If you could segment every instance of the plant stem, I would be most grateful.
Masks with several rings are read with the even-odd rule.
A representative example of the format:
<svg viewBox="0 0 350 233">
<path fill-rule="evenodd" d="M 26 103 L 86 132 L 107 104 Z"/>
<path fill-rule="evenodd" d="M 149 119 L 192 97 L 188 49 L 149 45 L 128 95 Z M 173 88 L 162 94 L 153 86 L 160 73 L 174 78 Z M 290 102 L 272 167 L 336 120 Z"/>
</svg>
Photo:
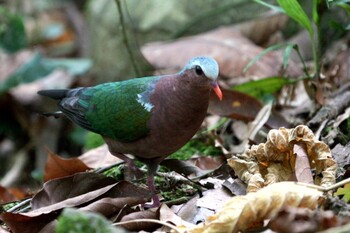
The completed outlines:
<svg viewBox="0 0 350 233">
<path fill-rule="evenodd" d="M 124 20 L 123 15 L 121 4 L 121 1 L 119 0 L 115 0 L 115 2 L 116 2 L 119 15 L 120 25 L 121 23 L 121 29 L 123 37 L 123 41 L 127 50 L 132 65 L 135 72 L 136 76 L 140 76 L 140 73 L 138 69 L 137 65 L 135 61 L 134 55 L 133 53 L 127 37 L 127 34 Z"/>
</svg>

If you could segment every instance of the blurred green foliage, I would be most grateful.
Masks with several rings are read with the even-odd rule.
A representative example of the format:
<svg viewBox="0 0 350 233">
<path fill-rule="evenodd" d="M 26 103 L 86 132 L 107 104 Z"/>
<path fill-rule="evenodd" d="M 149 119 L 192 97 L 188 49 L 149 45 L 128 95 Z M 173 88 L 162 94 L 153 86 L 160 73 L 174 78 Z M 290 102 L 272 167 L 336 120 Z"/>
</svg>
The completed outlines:
<svg viewBox="0 0 350 233">
<path fill-rule="evenodd" d="M 27 39 L 25 31 L 25 29 L 23 21 L 21 17 L 8 11 L 5 7 L 0 7 L 0 47 L 4 49 L 5 51 L 9 53 L 13 53 L 18 51 L 27 46 Z"/>
<path fill-rule="evenodd" d="M 58 220 L 55 232 L 58 233 L 117 233 L 127 232 L 120 228 L 114 226 L 103 216 L 99 214 L 80 210 L 71 208 L 66 208 L 62 213 L 58 219 Z"/>
</svg>

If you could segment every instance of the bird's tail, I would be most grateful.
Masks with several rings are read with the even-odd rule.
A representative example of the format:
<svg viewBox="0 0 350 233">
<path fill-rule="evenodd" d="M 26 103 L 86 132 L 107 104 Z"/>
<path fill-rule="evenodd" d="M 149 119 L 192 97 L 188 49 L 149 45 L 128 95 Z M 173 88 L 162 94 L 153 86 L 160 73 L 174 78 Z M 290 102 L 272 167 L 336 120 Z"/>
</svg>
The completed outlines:
<svg viewBox="0 0 350 233">
<path fill-rule="evenodd" d="M 59 100 L 64 98 L 67 97 L 68 91 L 69 93 L 69 89 L 54 89 L 50 90 L 41 90 L 37 92 L 40 95 L 52 98 L 53 99 Z"/>
<path fill-rule="evenodd" d="M 61 111 L 55 111 L 57 112 L 52 112 L 42 113 L 40 114 L 46 117 L 51 117 L 58 118 L 63 115 L 63 112 Z"/>
<path fill-rule="evenodd" d="M 41 90 L 37 92 L 40 95 L 52 98 L 53 99 L 60 100 L 69 97 L 79 96 L 81 92 L 85 89 L 87 88 L 83 87 L 79 87 L 81 88 L 67 89 L 57 89 Z"/>
</svg>

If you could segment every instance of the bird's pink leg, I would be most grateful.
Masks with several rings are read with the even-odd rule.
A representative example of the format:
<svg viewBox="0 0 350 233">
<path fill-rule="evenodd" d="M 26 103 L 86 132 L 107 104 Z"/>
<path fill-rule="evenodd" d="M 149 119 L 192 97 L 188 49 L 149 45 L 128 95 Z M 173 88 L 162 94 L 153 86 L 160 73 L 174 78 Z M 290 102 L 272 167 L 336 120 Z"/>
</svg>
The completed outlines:
<svg viewBox="0 0 350 233">
<path fill-rule="evenodd" d="M 161 203 L 160 202 L 159 198 L 156 191 L 154 179 L 154 176 L 158 169 L 159 165 L 159 161 L 155 160 L 151 161 L 150 160 L 147 164 L 148 168 L 148 178 L 147 176 L 148 187 L 150 191 L 152 194 L 152 203 L 150 204 L 144 204 L 144 207 L 151 208 L 155 207 L 159 207 Z"/>
<path fill-rule="evenodd" d="M 154 175 L 150 175 L 147 177 L 148 185 L 149 189 L 152 194 L 152 204 L 145 204 L 144 207 L 151 208 L 155 207 L 159 207 L 161 203 L 160 202 L 158 195 L 157 195 L 154 183 Z"/>
<path fill-rule="evenodd" d="M 144 174 L 140 171 L 140 170 L 134 163 L 133 159 L 132 159 L 125 155 L 121 153 L 113 153 L 113 155 L 123 160 L 124 160 L 127 165 L 127 171 L 126 176 L 127 180 L 131 180 L 131 179 L 133 176 L 138 177 Z"/>
</svg>

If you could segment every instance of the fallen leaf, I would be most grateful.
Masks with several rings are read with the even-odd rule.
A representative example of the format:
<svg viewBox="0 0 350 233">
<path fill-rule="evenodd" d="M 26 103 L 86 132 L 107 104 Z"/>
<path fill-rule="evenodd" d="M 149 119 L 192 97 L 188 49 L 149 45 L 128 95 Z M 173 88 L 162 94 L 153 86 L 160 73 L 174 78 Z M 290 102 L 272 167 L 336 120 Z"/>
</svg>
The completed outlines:
<svg viewBox="0 0 350 233">
<path fill-rule="evenodd" d="M 346 165 L 350 164 L 349 156 L 350 152 L 350 144 L 348 144 L 344 146 L 340 144 L 337 144 L 332 150 L 332 154 L 339 167 L 343 167 Z"/>
<path fill-rule="evenodd" d="M 311 167 L 316 169 L 315 184 L 319 184 L 326 187 L 335 183 L 335 174 L 337 167 L 337 163 L 333 160 L 330 149 L 326 144 L 316 139 L 313 133 L 307 126 L 301 125 L 291 129 L 282 128 L 270 130 L 267 136 L 267 141 L 258 145 L 253 145 L 242 154 L 233 156 L 228 160 L 228 164 L 232 167 L 238 177 L 247 184 L 247 192 L 253 192 L 267 185 L 278 182 L 288 180 L 295 169 L 295 158 L 293 150 L 295 144 L 305 144 L 308 159 Z"/>
<path fill-rule="evenodd" d="M 191 224 L 194 228 L 193 224 L 198 224 L 204 222 L 207 217 L 214 214 L 215 212 L 209 209 L 205 208 L 198 208 L 197 205 L 197 200 L 199 199 L 199 195 L 196 195 L 189 201 L 179 206 L 172 206 L 171 208 L 177 216 L 179 216 L 182 220 L 187 222 L 188 223 L 184 223 L 180 222 L 180 225 L 175 225 L 181 228 L 189 226 L 191 227 Z"/>
<path fill-rule="evenodd" d="M 152 231 L 152 233 L 155 229 L 159 227 L 159 224 L 155 223 L 146 222 L 142 222 L 142 219 L 159 219 L 159 212 L 158 208 L 156 209 L 150 209 L 148 210 L 135 212 L 127 215 L 123 217 L 117 226 L 121 226 L 126 229 L 130 231 L 141 231 L 139 230 Z M 132 220 L 138 220 L 136 221 L 131 223 L 127 223 L 123 224 L 124 221 L 130 221 Z"/>
<path fill-rule="evenodd" d="M 101 146 L 90 150 L 78 157 L 79 161 L 80 160 L 90 168 L 96 169 L 99 168 L 115 164 L 119 162 L 123 162 L 124 161 L 118 158 L 119 157 L 114 156 L 110 153 L 106 144 L 105 144 Z"/>
<path fill-rule="evenodd" d="M 17 200 L 15 196 L 4 187 L 2 186 L 0 186 L 0 204 L 2 204 L 13 201 Z"/>
<path fill-rule="evenodd" d="M 188 161 L 184 161 L 176 159 L 166 159 L 161 162 L 161 165 L 166 167 L 172 171 L 174 171 L 180 174 L 182 174 L 188 176 L 192 175 L 199 176 L 205 174 L 205 172 L 196 166 L 194 166 L 192 162 Z"/>
<path fill-rule="evenodd" d="M 144 204 L 151 195 L 148 190 L 139 188 L 128 182 L 124 181 L 118 182 L 114 179 L 99 174 L 91 173 L 79 173 L 72 176 L 51 180 L 44 184 L 44 188 L 37 194 L 33 198 L 31 204 L 32 210 L 25 213 L 4 213 L 0 215 L 0 218 L 10 227 L 13 232 L 26 232 L 24 233 L 38 232 L 48 224 L 55 224 L 51 222 L 60 214 L 62 209 L 69 207 L 80 207 L 88 210 L 101 211 L 102 214 L 110 215 L 119 213 L 120 209 L 126 205 Z"/>
<path fill-rule="evenodd" d="M 224 117 L 228 117 L 233 119 L 247 121 L 245 122 L 254 120 L 256 116 L 259 112 L 263 106 L 261 102 L 256 98 L 240 92 L 232 90 L 222 89 L 223 97 L 222 101 L 218 100 L 217 96 L 211 92 L 209 108 L 208 113 L 215 114 Z M 272 114 L 266 123 L 270 128 L 278 128 L 282 126 L 288 126 L 289 124 L 282 116 L 275 112 L 272 112 Z"/>
<path fill-rule="evenodd" d="M 174 213 L 174 211 L 164 204 L 162 204 L 159 210 L 159 220 L 162 221 L 174 224 L 174 225 L 179 227 L 180 226 L 193 227 L 193 224 L 191 224 L 185 221 L 180 217 Z M 164 231 L 168 231 L 168 229 L 164 229 Z"/>
<path fill-rule="evenodd" d="M 312 184 L 314 183 L 309 161 L 307 151 L 306 145 L 301 143 L 299 144 L 295 144 L 293 148 L 293 151 L 296 158 L 295 159 L 295 175 L 298 182 L 300 182 Z"/>
<path fill-rule="evenodd" d="M 228 200 L 233 197 L 227 192 L 228 191 L 222 188 L 216 188 L 218 189 L 213 189 L 203 192 L 203 196 L 197 200 L 197 206 L 202 208 L 206 208 L 215 211 L 215 212 L 221 209 Z"/>
<path fill-rule="evenodd" d="M 45 166 L 44 175 L 44 180 L 45 182 L 56 178 L 59 178 L 72 175 L 77 173 L 86 171 L 90 169 L 87 165 L 77 158 L 72 158 L 66 159 L 59 156 L 48 150 L 48 158 Z"/>
<path fill-rule="evenodd" d="M 276 232 L 286 233 L 309 232 L 319 232 L 331 228 L 342 225 L 350 221 L 349 217 L 337 216 L 334 212 L 330 211 L 326 211 L 318 210 L 313 211 L 308 209 L 300 208 L 287 207 L 280 210 L 269 222 L 268 227 L 272 230 Z M 341 231 L 333 231 L 336 232 L 343 232 Z"/>
<path fill-rule="evenodd" d="M 194 163 L 194 165 L 205 171 L 208 170 L 213 170 L 219 168 L 224 162 L 225 164 L 225 157 L 223 156 L 199 156 L 201 157 L 189 159 L 191 160 L 190 161 Z"/>
<path fill-rule="evenodd" d="M 242 70 L 251 60 L 263 51 L 263 48 L 257 46 L 251 41 L 245 37 L 233 27 L 221 27 L 211 31 L 193 36 L 179 39 L 175 41 L 148 44 L 142 47 L 142 52 L 146 59 L 158 70 L 167 69 L 179 70 L 184 66 L 187 61 L 196 56 L 210 56 L 218 61 L 220 68 L 220 75 L 224 77 L 231 77 L 231 78 L 244 76 L 263 77 L 269 77 L 278 75 L 278 67 L 282 67 L 283 57 L 274 52 L 270 52 L 263 57 L 256 63 L 243 75 Z M 293 62 L 290 62 L 287 71 L 287 75 L 295 77 L 302 73 L 300 68 L 296 66 Z M 184 53 L 179 53 L 179 51 L 187 51 Z"/>
<path fill-rule="evenodd" d="M 225 204 L 223 208 L 214 215 L 209 217 L 205 223 L 186 230 L 187 233 L 221 232 L 243 232 L 256 223 L 272 217 L 280 210 L 288 206 L 314 209 L 318 207 L 319 201 L 323 194 L 321 191 L 291 182 L 282 182 L 270 185 L 254 193 L 250 193 L 244 196 L 235 196 Z"/>
</svg>

